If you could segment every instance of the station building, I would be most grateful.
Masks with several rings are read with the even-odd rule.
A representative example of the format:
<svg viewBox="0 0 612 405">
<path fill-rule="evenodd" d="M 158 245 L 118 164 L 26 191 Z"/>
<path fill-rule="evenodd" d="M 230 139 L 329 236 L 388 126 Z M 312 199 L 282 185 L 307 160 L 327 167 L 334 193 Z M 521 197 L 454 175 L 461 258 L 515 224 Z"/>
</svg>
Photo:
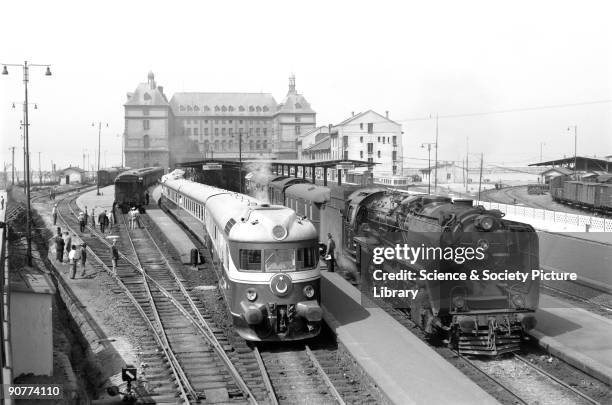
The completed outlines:
<svg viewBox="0 0 612 405">
<path fill-rule="evenodd" d="M 185 92 L 175 93 L 169 101 L 163 88 L 157 84 L 151 71 L 146 82 L 139 84 L 133 93 L 128 93 L 125 107 L 125 127 L 124 146 L 126 166 L 136 168 L 151 166 L 171 167 L 178 163 L 205 158 L 237 159 L 241 148 L 242 158 L 294 159 L 298 157 L 298 137 L 316 127 L 316 113 L 303 95 L 297 92 L 294 75 L 290 77 L 288 91 L 281 103 L 277 103 L 271 93 L 233 93 Z"/>
</svg>

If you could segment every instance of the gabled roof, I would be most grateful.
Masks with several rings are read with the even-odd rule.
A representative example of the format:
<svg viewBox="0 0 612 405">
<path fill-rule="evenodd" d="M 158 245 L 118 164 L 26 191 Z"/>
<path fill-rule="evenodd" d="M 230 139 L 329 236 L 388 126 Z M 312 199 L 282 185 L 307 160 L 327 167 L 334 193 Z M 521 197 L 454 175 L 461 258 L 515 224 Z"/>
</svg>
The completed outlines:
<svg viewBox="0 0 612 405">
<path fill-rule="evenodd" d="M 152 86 L 148 83 L 140 83 L 136 89 L 133 93 L 128 93 L 128 101 L 123 105 L 128 106 L 168 106 L 168 102 L 164 94 L 160 91 L 158 87 L 151 88 Z"/>
<path fill-rule="evenodd" d="M 278 105 L 277 109 L 277 113 L 302 113 L 311 114 L 315 113 L 308 102 L 303 95 L 296 93 L 289 92 L 283 101 Z"/>
<path fill-rule="evenodd" d="M 58 172 L 63 173 L 64 173 L 68 171 L 75 171 L 81 173 L 83 173 L 86 172 L 82 169 L 78 167 L 69 166 L 69 167 L 63 169 Z"/>
<path fill-rule="evenodd" d="M 255 115 L 270 116 L 274 115 L 277 109 L 277 104 L 273 96 L 269 93 L 229 93 L 207 92 L 184 92 L 180 93 L 175 93 L 170 101 L 170 105 L 175 116 L 192 116 L 196 115 L 207 116 L 215 115 L 220 116 L 251 116 Z"/>
<path fill-rule="evenodd" d="M 546 170 L 539 175 L 544 176 L 545 176 L 551 173 L 557 172 L 558 173 L 562 175 L 569 175 L 573 173 L 573 171 L 564 167 L 555 167 L 547 170 Z"/>
<path fill-rule="evenodd" d="M 338 124 L 334 125 L 334 127 L 344 126 L 345 125 L 365 115 L 366 114 L 371 112 L 371 113 L 375 114 L 384 120 L 400 125 L 400 124 L 376 112 L 370 109 L 359 113 L 346 119 Z"/>
<path fill-rule="evenodd" d="M 304 149 L 303 152 L 312 152 L 324 150 L 330 150 L 331 146 L 331 141 L 329 136 L 326 136 L 325 138 L 318 142 Z"/>
</svg>

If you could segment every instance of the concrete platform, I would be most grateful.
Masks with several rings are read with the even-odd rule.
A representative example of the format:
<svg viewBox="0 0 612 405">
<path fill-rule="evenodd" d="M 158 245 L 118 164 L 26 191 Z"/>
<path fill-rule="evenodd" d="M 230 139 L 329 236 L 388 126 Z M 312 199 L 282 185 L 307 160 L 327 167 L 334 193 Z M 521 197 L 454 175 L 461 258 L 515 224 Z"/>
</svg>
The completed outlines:
<svg viewBox="0 0 612 405">
<path fill-rule="evenodd" d="M 361 305 L 361 293 L 353 286 L 336 273 L 323 272 L 321 284 L 322 302 L 325 320 L 337 335 L 339 342 L 343 344 L 353 357 L 392 402 L 398 404 L 498 404 L 496 400 L 440 356 L 432 349 L 395 320 L 382 309 L 377 307 L 366 308 Z M 444 384 L 434 384 L 442 380 Z"/>
<path fill-rule="evenodd" d="M 151 221 L 155 223 L 164 234 L 169 236 L 168 239 L 180 255 L 181 261 L 182 263 L 186 264 L 190 263 L 190 258 L 191 250 L 196 248 L 189 238 L 181 228 L 165 212 L 158 208 L 151 208 L 147 210 L 147 214 Z"/>
<path fill-rule="evenodd" d="M 540 346 L 561 359 L 612 386 L 612 324 L 612 320 L 603 317 L 580 308 L 573 307 L 568 303 L 542 293 L 540 300 L 540 309 L 536 312 L 537 326 L 530 334 L 539 341 Z"/>
<path fill-rule="evenodd" d="M 97 216 L 104 210 L 109 211 L 112 207 L 114 200 L 114 185 L 100 188 L 100 196 L 97 195 L 97 189 L 85 193 L 78 197 L 76 203 L 80 210 L 82 210 L 87 206 L 88 215 L 91 215 L 91 209 L 95 209 L 96 222 L 97 224 Z"/>
</svg>

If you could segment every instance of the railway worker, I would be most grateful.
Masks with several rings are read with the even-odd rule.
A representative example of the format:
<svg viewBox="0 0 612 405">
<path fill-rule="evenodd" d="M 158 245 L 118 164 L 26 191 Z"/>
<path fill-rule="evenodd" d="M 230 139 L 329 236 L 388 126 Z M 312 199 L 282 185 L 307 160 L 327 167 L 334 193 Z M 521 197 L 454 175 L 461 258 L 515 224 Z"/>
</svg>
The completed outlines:
<svg viewBox="0 0 612 405">
<path fill-rule="evenodd" d="M 108 218 L 106 214 L 106 211 L 105 210 L 101 212 L 98 217 L 98 221 L 100 228 L 100 230 L 103 234 L 108 223 Z"/>
<path fill-rule="evenodd" d="M 85 224 L 87 224 L 88 218 L 89 217 L 88 212 L 87 206 L 85 206 L 83 211 L 85 220 Z"/>
<path fill-rule="evenodd" d="M 61 264 L 63 261 L 63 257 L 65 245 L 64 239 L 62 237 L 61 232 L 61 228 L 58 228 L 56 237 L 54 239 L 55 248 L 56 256 L 56 261 L 60 262 Z"/>
<path fill-rule="evenodd" d="M 53 225 L 56 225 L 57 219 L 57 202 L 53 207 L 52 209 Z"/>
<path fill-rule="evenodd" d="M 4 210 L 5 200 L 4 201 L 4 196 L 1 196 L 0 199 L 0 203 L 1 207 L 0 209 Z"/>
<path fill-rule="evenodd" d="M 145 192 L 145 205 L 149 205 L 150 198 L 148 190 L 146 191 Z"/>
<path fill-rule="evenodd" d="M 80 231 L 82 234 L 85 230 L 86 224 L 85 216 L 83 212 L 79 212 L 78 217 L 80 227 Z"/>
<path fill-rule="evenodd" d="M 326 258 L 328 266 L 328 271 L 330 272 L 334 272 L 335 252 L 335 242 L 333 238 L 331 233 L 328 233 L 328 239 L 326 247 Z"/>
<path fill-rule="evenodd" d="M 91 216 L 92 228 L 96 229 L 95 228 L 95 224 L 96 226 L 95 219 L 95 210 L 93 207 L 91 210 Z"/>
<path fill-rule="evenodd" d="M 86 267 L 87 253 L 87 249 L 86 251 L 87 246 L 85 242 L 82 242 L 80 246 L 80 254 L 82 270 L 81 273 L 81 277 L 84 277 L 86 274 Z"/>
<path fill-rule="evenodd" d="M 112 210 L 107 212 L 108 224 L 109 227 L 111 227 L 115 222 L 113 211 Z"/>
<path fill-rule="evenodd" d="M 53 187 L 50 187 L 49 190 L 49 200 L 53 200 Z"/>
<path fill-rule="evenodd" d="M 142 228 L 140 221 L 140 213 L 136 207 L 135 206 L 133 210 L 134 220 L 134 224 L 136 228 L 136 225 L 139 229 Z"/>
<path fill-rule="evenodd" d="M 113 273 L 116 275 L 117 262 L 118 262 L 119 257 L 118 250 L 116 246 L 116 239 L 113 239 L 113 242 L 110 249 Z"/>
<path fill-rule="evenodd" d="M 73 279 L 75 278 L 77 267 L 78 261 L 80 260 L 79 251 L 77 251 L 76 246 L 77 245 L 72 245 L 71 248 L 69 255 L 69 262 L 71 267 L 70 270 L 70 278 Z"/>
<path fill-rule="evenodd" d="M 65 248 L 65 252 L 67 257 L 68 258 L 72 244 L 72 239 L 69 233 L 70 232 L 65 232 L 64 235 Z"/>
</svg>

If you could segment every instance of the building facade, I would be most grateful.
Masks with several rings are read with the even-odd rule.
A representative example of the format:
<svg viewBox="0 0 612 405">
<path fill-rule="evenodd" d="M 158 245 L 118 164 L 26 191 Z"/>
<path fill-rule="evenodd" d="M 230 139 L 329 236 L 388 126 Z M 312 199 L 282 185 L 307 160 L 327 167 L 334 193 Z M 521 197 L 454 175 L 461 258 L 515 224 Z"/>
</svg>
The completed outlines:
<svg viewBox="0 0 612 405">
<path fill-rule="evenodd" d="M 369 110 L 364 112 L 354 115 L 331 128 L 330 135 L 331 159 L 360 160 L 376 163 L 373 170 L 373 175 L 394 176 L 401 176 L 403 163 L 402 152 L 402 132 L 401 125 L 389 119 L 388 113 L 384 116 L 373 111 Z"/>
<path fill-rule="evenodd" d="M 288 93 L 279 105 L 270 93 L 231 93 L 185 92 L 177 93 L 168 101 L 161 86 L 156 85 L 153 73 L 149 73 L 148 82 L 140 84 L 134 93 L 129 93 L 125 108 L 125 149 L 126 165 L 130 167 L 162 166 L 168 168 L 179 162 L 209 158 L 237 159 L 241 154 L 244 159 L 258 158 L 275 159 L 298 159 L 298 140 L 300 135 L 313 129 L 316 124 L 316 113 L 304 97 L 296 91 L 294 75 L 290 77 Z"/>
</svg>

